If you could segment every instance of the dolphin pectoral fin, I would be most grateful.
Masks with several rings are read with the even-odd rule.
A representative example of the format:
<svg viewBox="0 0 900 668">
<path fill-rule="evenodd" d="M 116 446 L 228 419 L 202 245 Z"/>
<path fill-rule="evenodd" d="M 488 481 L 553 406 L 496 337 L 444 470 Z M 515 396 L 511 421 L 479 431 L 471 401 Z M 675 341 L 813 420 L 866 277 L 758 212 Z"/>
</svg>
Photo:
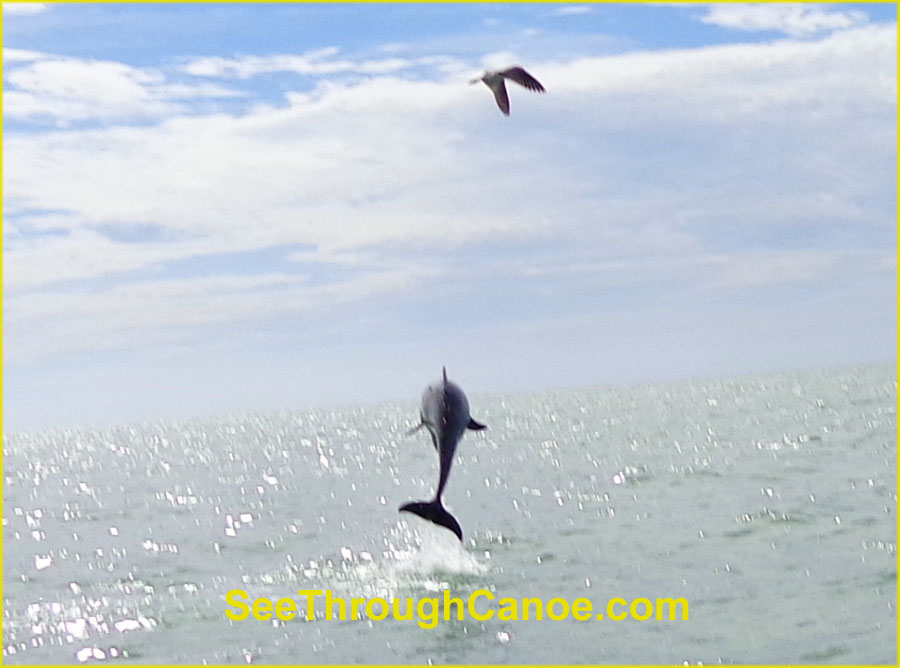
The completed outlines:
<svg viewBox="0 0 900 668">
<path fill-rule="evenodd" d="M 446 528 L 453 532 L 462 543 L 463 536 L 461 527 L 456 519 L 444 508 L 439 500 L 435 500 L 428 502 L 410 502 L 400 507 L 400 512 L 409 512 L 419 516 L 438 525 Z"/>
<path fill-rule="evenodd" d="M 487 426 L 478 422 L 471 418 L 470 418 L 467 425 L 467 429 L 476 431 L 483 430 L 487 428 Z"/>
<path fill-rule="evenodd" d="M 425 424 L 424 422 L 420 422 L 417 426 L 413 428 L 406 432 L 406 436 L 409 436 L 415 433 L 421 429 Z"/>
</svg>

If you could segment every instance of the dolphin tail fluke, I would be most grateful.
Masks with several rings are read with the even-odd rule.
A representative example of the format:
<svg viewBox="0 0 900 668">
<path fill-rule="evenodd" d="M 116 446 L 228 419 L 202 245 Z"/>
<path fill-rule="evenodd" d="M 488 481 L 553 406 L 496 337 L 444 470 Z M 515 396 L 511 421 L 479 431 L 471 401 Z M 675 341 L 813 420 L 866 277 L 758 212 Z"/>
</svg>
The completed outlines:
<svg viewBox="0 0 900 668">
<path fill-rule="evenodd" d="M 428 502 L 414 502 L 408 503 L 400 507 L 400 512 L 409 512 L 419 516 L 438 525 L 446 528 L 453 532 L 462 543 L 463 538 L 462 529 L 458 522 L 443 506 L 439 499 Z"/>
</svg>

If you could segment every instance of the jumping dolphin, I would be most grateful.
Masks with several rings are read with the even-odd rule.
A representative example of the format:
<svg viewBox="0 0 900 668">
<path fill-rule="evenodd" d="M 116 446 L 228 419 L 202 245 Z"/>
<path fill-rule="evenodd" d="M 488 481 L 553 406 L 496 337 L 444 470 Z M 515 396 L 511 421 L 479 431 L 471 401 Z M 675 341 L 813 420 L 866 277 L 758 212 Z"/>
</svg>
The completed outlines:
<svg viewBox="0 0 900 668">
<path fill-rule="evenodd" d="M 475 84 L 480 81 L 485 83 L 491 90 L 500 109 L 504 115 L 509 115 L 510 107 L 508 95 L 505 84 L 505 79 L 509 79 L 532 91 L 543 93 L 545 89 L 541 83 L 521 67 L 515 66 L 504 70 L 487 72 L 482 77 L 471 80 L 469 84 Z"/>
<path fill-rule="evenodd" d="M 440 460 L 440 472 L 438 485 L 434 500 L 426 502 L 410 502 L 400 507 L 400 512 L 410 512 L 434 523 L 449 529 L 462 541 L 462 530 L 458 522 L 444 507 L 442 501 L 442 494 L 448 478 L 457 446 L 466 429 L 482 430 L 487 427 L 471 418 L 467 399 L 462 389 L 447 379 L 446 368 L 443 368 L 443 378 L 438 383 L 428 386 L 423 393 L 420 411 L 420 423 L 408 433 L 414 433 L 423 427 L 427 427 Z"/>
</svg>

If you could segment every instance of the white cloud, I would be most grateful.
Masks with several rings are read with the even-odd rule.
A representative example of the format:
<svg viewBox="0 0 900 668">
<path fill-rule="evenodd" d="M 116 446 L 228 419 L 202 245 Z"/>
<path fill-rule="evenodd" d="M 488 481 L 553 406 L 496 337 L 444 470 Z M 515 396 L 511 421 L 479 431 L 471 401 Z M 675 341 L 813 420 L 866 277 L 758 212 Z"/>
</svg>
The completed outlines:
<svg viewBox="0 0 900 668">
<path fill-rule="evenodd" d="M 4 63 L 8 64 L 14 62 L 27 62 L 45 59 L 51 57 L 47 54 L 42 52 L 4 47 L 3 50 L 3 57 Z"/>
<path fill-rule="evenodd" d="M 115 106 L 126 104 L 142 105 L 149 100 L 148 86 L 161 83 L 162 77 L 157 73 L 150 73 L 119 63 L 97 61 L 93 62 L 87 61 L 58 59 L 38 61 L 27 67 L 15 69 L 5 78 L 17 89 L 31 95 L 37 100 L 80 99 L 90 102 L 104 100 Z M 16 114 L 15 106 L 10 113 Z"/>
<path fill-rule="evenodd" d="M 130 248 L 113 242 L 99 234 L 86 230 L 75 230 L 63 236 L 37 237 L 23 242 L 13 239 L 7 240 L 4 256 L 4 283 L 6 292 L 15 292 L 54 283 L 70 281 L 97 276 L 99 267 L 105 273 L 114 273 L 144 268 L 161 261 L 165 257 L 147 248 L 135 245 Z"/>
<path fill-rule="evenodd" d="M 699 18 L 704 23 L 745 31 L 771 31 L 782 32 L 793 37 L 805 37 L 824 31 L 844 29 L 866 23 L 867 18 L 864 12 L 858 11 L 835 11 L 816 4 L 777 3 L 744 4 L 740 3 L 717 3 L 708 6 L 705 14 Z"/>
<path fill-rule="evenodd" d="M 569 5 L 555 9 L 551 14 L 559 16 L 566 16 L 585 15 L 593 12 L 593 8 L 588 5 Z"/>
<path fill-rule="evenodd" d="M 813 225 L 818 239 L 838 238 L 850 226 L 859 239 L 892 238 L 891 172 L 895 160 L 896 44 L 894 26 L 866 26 L 814 41 L 728 46 L 529 64 L 548 88 L 547 96 L 511 89 L 513 116 L 501 117 L 487 89 L 455 81 L 413 81 L 382 75 L 351 83 L 322 82 L 310 92 L 289 94 L 283 108 L 261 107 L 243 115 L 176 115 L 157 125 L 7 134 L 4 139 L 5 277 L 9 359 L 69 348 L 137 345 L 160 336 L 169 341 L 204 326 L 304 312 L 333 303 L 361 303 L 371 296 L 396 296 L 419 286 L 485 286 L 518 276 L 548 290 L 574 272 L 592 289 L 624 290 L 647 281 L 726 290 L 821 281 L 852 263 L 850 256 L 818 248 L 794 248 L 780 236 Z M 287 249 L 280 269 L 232 279 L 220 273 L 173 279 L 167 272 L 172 263 L 279 247 Z M 92 96 L 107 95 L 120 107 L 171 84 L 160 72 L 106 64 L 92 75 Z M 67 77 L 26 68 L 17 80 L 40 100 L 69 96 Z M 191 61 L 197 74 L 253 77 L 278 60 Z M 142 225 L 163 231 L 152 240 L 123 242 L 110 232 Z M 786 248 L 753 254 L 732 247 L 735 237 Z M 146 103 L 172 103 L 171 95 L 151 94 Z M 305 59 L 336 61 L 334 50 Z M 331 272 L 327 279 L 308 279 L 322 267 Z M 484 267 L 478 257 L 486 247 L 493 257 Z"/>
<path fill-rule="evenodd" d="M 888 59 L 896 52 L 896 40 L 891 26 L 867 26 L 839 32 L 814 42 L 786 40 L 765 44 L 740 44 L 668 51 L 663 55 L 656 51 L 638 52 L 599 58 L 585 58 L 558 66 L 544 66 L 542 73 L 554 79 L 553 90 L 585 91 L 598 88 L 613 94 L 639 94 L 646 90 L 649 97 L 663 92 L 674 99 L 675 91 L 690 92 L 677 103 L 722 106 L 725 113 L 733 113 L 740 105 L 734 104 L 740 100 L 753 104 L 753 109 L 771 109 L 782 103 L 802 102 L 819 90 L 820 97 L 835 96 L 842 101 L 852 99 L 853 95 L 840 95 L 839 87 L 849 86 L 864 96 L 881 98 L 896 87 L 896 69 Z M 872 57 L 872 67 L 865 77 L 859 76 L 861 62 Z"/>
<path fill-rule="evenodd" d="M 233 97 L 241 94 L 213 84 L 198 85 L 169 82 L 161 70 L 136 68 L 119 62 L 58 57 L 31 51 L 7 49 L 3 51 L 7 64 L 14 63 L 5 73 L 4 114 L 10 118 L 21 119 L 51 118 L 61 125 L 77 120 L 98 119 L 114 120 L 157 117 L 183 112 L 189 109 L 181 102 L 187 99 Z"/>
<path fill-rule="evenodd" d="M 45 354 L 48 349 L 58 352 L 78 350 L 108 349 L 176 342 L 192 338 L 197 328 L 264 319 L 284 314 L 306 313 L 315 310 L 333 310 L 340 305 L 408 289 L 435 272 L 426 267 L 409 266 L 379 271 L 362 271 L 350 277 L 315 285 L 304 275 L 273 273 L 250 275 L 218 275 L 181 279 L 131 281 L 62 295 L 46 292 L 8 297 L 4 300 L 5 328 L 5 352 L 20 360 Z"/>
<path fill-rule="evenodd" d="M 401 58 L 372 59 L 357 61 L 335 58 L 340 53 L 336 46 L 300 54 L 279 54 L 263 56 L 245 55 L 230 57 L 205 57 L 193 59 L 181 66 L 185 73 L 198 77 L 233 78 L 246 79 L 265 74 L 290 72 L 303 75 L 320 76 L 342 73 L 382 74 L 397 72 L 412 67 L 416 62 Z"/>
<path fill-rule="evenodd" d="M 27 1 L 22 2 L 3 2 L 2 7 L 4 15 L 32 15 L 45 12 L 49 8 L 47 3 Z"/>
<path fill-rule="evenodd" d="M 520 62 L 517 55 L 508 51 L 499 51 L 497 52 L 491 52 L 484 55 L 481 60 L 482 67 L 487 70 L 498 70 Z"/>
</svg>

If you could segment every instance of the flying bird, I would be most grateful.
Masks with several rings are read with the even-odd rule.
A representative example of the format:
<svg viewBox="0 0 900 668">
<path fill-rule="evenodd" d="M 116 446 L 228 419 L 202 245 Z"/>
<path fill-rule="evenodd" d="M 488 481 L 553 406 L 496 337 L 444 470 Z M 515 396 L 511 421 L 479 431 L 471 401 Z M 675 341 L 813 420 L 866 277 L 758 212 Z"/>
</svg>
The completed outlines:
<svg viewBox="0 0 900 668">
<path fill-rule="evenodd" d="M 509 100 L 505 84 L 505 79 L 509 79 L 532 91 L 543 93 L 545 89 L 541 83 L 521 67 L 516 66 L 503 70 L 486 72 L 481 78 L 470 80 L 471 85 L 482 81 L 490 88 L 494 95 L 497 103 L 504 115 L 509 115 L 510 111 Z"/>
</svg>

